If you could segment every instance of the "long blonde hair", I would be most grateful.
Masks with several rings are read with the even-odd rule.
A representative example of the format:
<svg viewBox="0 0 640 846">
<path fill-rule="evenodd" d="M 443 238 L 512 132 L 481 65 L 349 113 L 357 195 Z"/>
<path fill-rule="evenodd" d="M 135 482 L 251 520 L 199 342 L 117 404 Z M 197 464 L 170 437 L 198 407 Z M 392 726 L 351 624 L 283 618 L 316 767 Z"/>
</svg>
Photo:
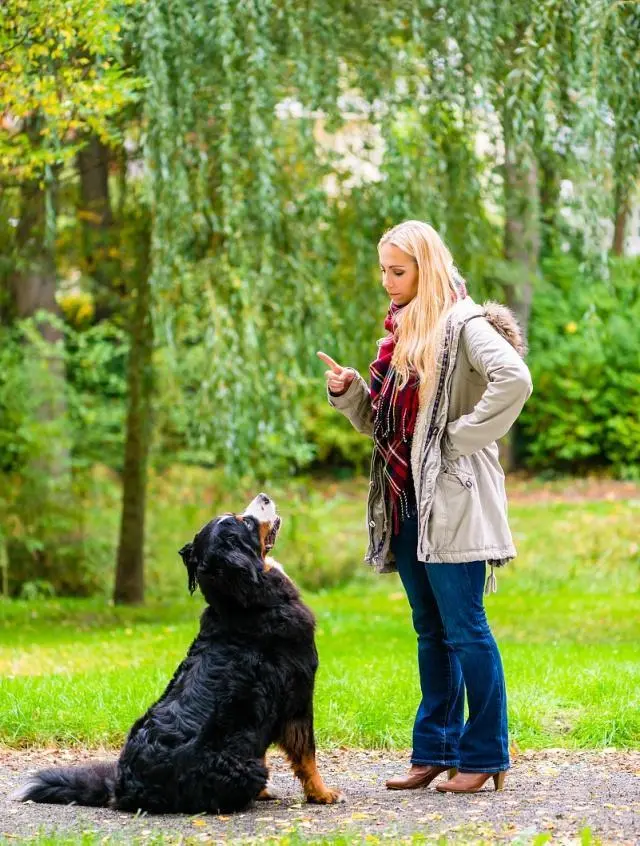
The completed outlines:
<svg viewBox="0 0 640 846">
<path fill-rule="evenodd" d="M 416 262 L 418 269 L 418 284 L 416 296 L 403 308 L 397 318 L 396 341 L 392 363 L 399 376 L 398 388 L 404 387 L 409 380 L 411 369 L 417 373 L 420 383 L 420 400 L 423 404 L 433 391 L 436 371 L 436 358 L 446 316 L 458 298 L 454 277 L 458 276 L 451 254 L 433 227 L 421 221 L 409 220 L 397 225 L 385 232 L 378 243 L 378 250 L 386 243 L 392 244 L 407 254 Z"/>
</svg>

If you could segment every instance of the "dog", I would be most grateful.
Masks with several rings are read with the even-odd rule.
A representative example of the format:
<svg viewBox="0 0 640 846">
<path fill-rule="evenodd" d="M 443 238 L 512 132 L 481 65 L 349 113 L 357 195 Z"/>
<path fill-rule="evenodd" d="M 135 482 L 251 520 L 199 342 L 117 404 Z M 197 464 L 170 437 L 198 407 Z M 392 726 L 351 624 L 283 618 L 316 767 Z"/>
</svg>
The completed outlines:
<svg viewBox="0 0 640 846">
<path fill-rule="evenodd" d="M 267 790 L 268 771 L 265 760 L 266 749 L 275 743 L 284 750 L 309 802 L 329 805 L 343 799 L 338 790 L 327 788 L 316 766 L 313 721 L 313 695 L 318 659 L 314 638 L 315 619 L 292 581 L 268 554 L 275 543 L 281 522 L 272 499 L 261 492 L 241 515 L 225 514 L 207 523 L 179 552 L 186 567 L 191 594 L 198 586 L 208 605 L 201 616 L 199 632 L 161 697 L 132 725 L 117 762 L 99 762 L 82 767 L 49 769 L 38 772 L 12 797 L 21 801 L 98 806 L 154 813 L 224 813 L 242 810 L 256 799 L 274 798 Z"/>
</svg>

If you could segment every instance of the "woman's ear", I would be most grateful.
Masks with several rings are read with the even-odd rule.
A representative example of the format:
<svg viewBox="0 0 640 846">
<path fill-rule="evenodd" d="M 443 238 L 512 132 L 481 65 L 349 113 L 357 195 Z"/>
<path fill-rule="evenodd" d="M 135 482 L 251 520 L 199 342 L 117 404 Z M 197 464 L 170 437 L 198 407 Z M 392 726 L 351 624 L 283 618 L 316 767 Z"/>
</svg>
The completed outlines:
<svg viewBox="0 0 640 846">
<path fill-rule="evenodd" d="M 197 564 L 193 548 L 193 543 L 189 542 L 182 547 L 179 552 L 187 569 L 188 575 L 188 588 L 191 595 L 197 588 L 196 570 Z"/>
</svg>

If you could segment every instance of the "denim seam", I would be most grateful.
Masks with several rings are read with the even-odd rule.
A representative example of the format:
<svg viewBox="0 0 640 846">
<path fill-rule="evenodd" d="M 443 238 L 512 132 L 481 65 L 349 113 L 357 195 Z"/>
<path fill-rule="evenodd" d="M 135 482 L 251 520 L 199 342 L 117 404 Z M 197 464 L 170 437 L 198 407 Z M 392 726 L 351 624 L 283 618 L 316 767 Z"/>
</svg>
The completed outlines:
<svg viewBox="0 0 640 846">
<path fill-rule="evenodd" d="M 492 665 L 497 688 L 498 688 L 497 695 L 498 700 L 499 718 L 500 722 L 496 725 L 496 744 L 500 749 L 501 752 L 504 756 L 504 742 L 500 735 L 501 735 L 501 731 L 503 708 L 503 703 L 501 686 L 499 682 L 499 675 L 494 651 L 492 654 Z"/>
<path fill-rule="evenodd" d="M 409 762 L 413 765 L 422 766 L 441 766 L 450 768 L 455 767 L 457 768 L 459 763 L 457 759 L 450 762 L 444 760 L 422 759 L 417 759 L 412 756 Z"/>
<path fill-rule="evenodd" d="M 508 726 L 507 727 L 506 737 L 502 736 L 502 733 L 500 729 L 502 724 L 502 717 L 503 711 L 506 717 L 506 697 L 503 697 L 503 688 L 506 694 L 506 681 L 504 677 L 504 672 L 502 669 L 502 673 L 498 673 L 498 667 L 494 656 L 494 670 L 497 676 L 502 676 L 502 684 L 498 684 L 498 696 L 501 719 L 500 726 L 498 729 L 500 735 L 498 739 L 500 744 L 501 752 L 507 762 L 509 761 Z M 496 642 L 496 653 L 498 649 Z"/>
<path fill-rule="evenodd" d="M 497 644 L 492 633 L 491 635 L 495 645 L 495 651 L 492 651 L 492 665 L 497 687 L 498 705 L 500 717 L 500 722 L 496 729 L 496 744 L 500 749 L 503 759 L 507 761 L 507 767 L 509 762 L 508 743 L 508 726 L 507 729 L 507 738 L 502 737 L 502 730 L 501 732 L 503 710 L 506 710 L 506 703 L 503 697 L 503 685 L 506 684 L 504 677 L 504 671 L 499 672 L 496 657 L 498 650 Z M 502 675 L 502 684 L 499 682 Z"/>
<path fill-rule="evenodd" d="M 510 768 L 508 762 L 501 765 L 491 765 L 480 768 L 474 768 L 460 765 L 459 772 L 463 773 L 467 772 L 472 773 L 480 773 L 493 774 L 505 771 Z"/>
<path fill-rule="evenodd" d="M 447 737 L 446 733 L 448 724 L 451 706 L 453 678 L 451 655 L 450 651 L 447 649 L 446 651 L 448 663 L 448 694 L 443 727 L 442 748 L 442 754 L 441 756 L 444 760 L 446 753 L 446 741 Z M 444 625 L 443 627 L 443 634 L 444 632 Z"/>
</svg>

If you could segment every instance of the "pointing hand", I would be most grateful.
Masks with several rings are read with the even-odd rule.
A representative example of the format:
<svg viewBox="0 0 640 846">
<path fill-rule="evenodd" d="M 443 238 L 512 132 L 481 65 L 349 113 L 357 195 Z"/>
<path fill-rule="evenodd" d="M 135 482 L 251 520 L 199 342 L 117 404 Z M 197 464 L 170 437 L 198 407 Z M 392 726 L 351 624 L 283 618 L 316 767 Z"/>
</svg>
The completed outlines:
<svg viewBox="0 0 640 846">
<path fill-rule="evenodd" d="M 352 368 L 345 368 L 341 366 L 325 353 L 321 352 L 317 352 L 318 357 L 331 369 L 326 371 L 325 376 L 329 390 L 332 394 L 337 395 L 344 394 L 354 380 L 356 373 Z"/>
</svg>

